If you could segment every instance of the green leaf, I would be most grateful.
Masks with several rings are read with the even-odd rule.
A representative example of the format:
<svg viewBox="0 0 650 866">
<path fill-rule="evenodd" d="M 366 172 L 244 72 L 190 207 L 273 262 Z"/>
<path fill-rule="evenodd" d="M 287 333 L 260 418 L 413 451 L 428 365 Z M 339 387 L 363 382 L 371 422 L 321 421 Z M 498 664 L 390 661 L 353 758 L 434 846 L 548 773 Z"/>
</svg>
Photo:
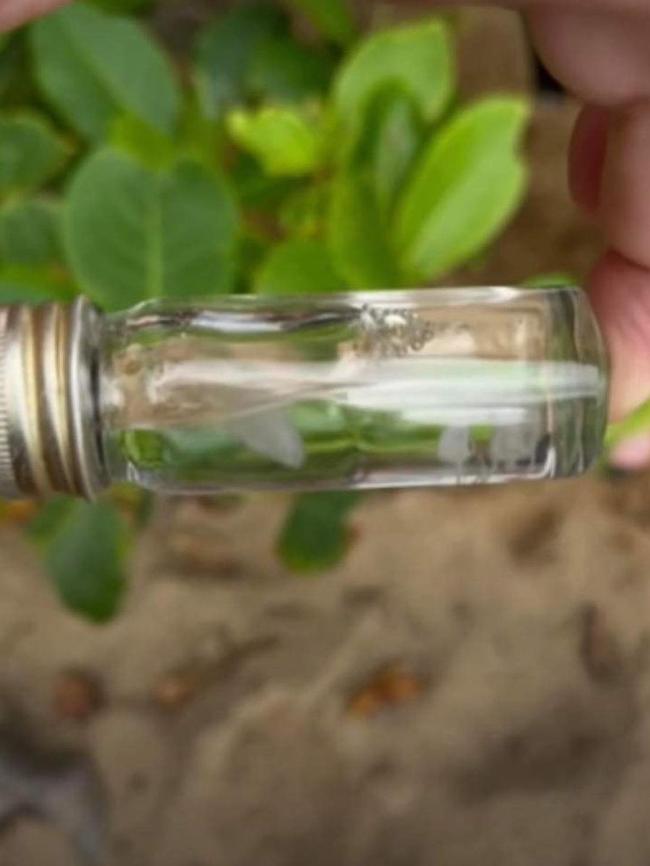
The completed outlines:
<svg viewBox="0 0 650 866">
<path fill-rule="evenodd" d="M 269 176 L 301 176 L 312 173 L 320 165 L 322 158 L 322 137 L 319 129 L 304 115 L 290 108 L 280 107 L 265 107 L 255 111 L 237 109 L 230 112 L 227 117 L 227 125 L 229 133 L 233 139 L 242 149 L 251 154 L 258 160 Z"/>
<path fill-rule="evenodd" d="M 62 258 L 62 253 L 59 222 L 60 207 L 57 202 L 43 199 L 12 200 L 0 207 L 0 259 L 7 264 L 27 265 L 36 266 L 49 264 Z"/>
<path fill-rule="evenodd" d="M 327 212 L 329 201 L 329 186 L 323 183 L 316 185 L 302 186 L 286 197 L 279 212 L 279 221 L 281 226 L 286 233 L 297 238 L 312 238 L 321 237 L 327 223 Z"/>
<path fill-rule="evenodd" d="M 283 177 L 272 177 L 268 175 L 257 161 L 246 153 L 241 152 L 229 172 L 229 176 L 236 190 L 238 197 L 243 208 L 250 211 L 269 212 L 275 214 L 287 196 L 293 193 L 300 182 L 297 178 Z"/>
<path fill-rule="evenodd" d="M 68 607 L 95 622 L 102 623 L 111 619 L 117 611 L 125 588 L 125 564 L 130 532 L 124 519 L 114 505 L 109 502 L 88 503 L 77 500 L 72 501 L 58 500 L 53 505 L 53 513 L 39 516 L 40 524 L 33 531 L 43 548 L 46 568 L 53 580 L 62 599 Z"/>
<path fill-rule="evenodd" d="M 359 175 L 348 174 L 338 179 L 333 187 L 328 226 L 329 242 L 336 269 L 341 273 L 350 288 L 367 289 L 398 287 L 401 283 L 375 199 L 371 185 Z"/>
<path fill-rule="evenodd" d="M 579 281 L 572 277 L 564 273 L 550 273 L 548 274 L 542 274 L 524 281 L 523 286 L 527 288 L 551 288 L 573 286 L 577 285 Z"/>
<path fill-rule="evenodd" d="M 333 41 L 344 45 L 349 43 L 355 37 L 357 29 L 346 0 L 289 0 L 297 9 L 306 14 L 325 36 Z"/>
<path fill-rule="evenodd" d="M 288 22 L 285 14 L 271 3 L 255 2 L 235 7 L 232 11 L 218 17 L 214 22 L 201 32 L 195 51 L 198 74 L 198 85 L 205 112 L 221 112 L 225 107 L 244 101 L 248 92 L 250 72 L 257 52 L 269 39 L 286 36 L 288 32 Z"/>
<path fill-rule="evenodd" d="M 373 187 L 379 208 L 384 217 L 388 216 L 413 167 L 415 161 L 425 141 L 425 127 L 411 97 L 399 88 L 387 87 L 379 90 L 369 106 L 366 123 L 354 156 L 354 163 L 358 166 L 366 166 L 371 174 Z"/>
<path fill-rule="evenodd" d="M 73 497 L 59 495 L 51 498 L 44 502 L 27 526 L 27 533 L 37 543 L 44 544 L 51 540 L 67 518 L 74 507 L 75 501 Z"/>
<path fill-rule="evenodd" d="M 308 573 L 326 570 L 336 566 L 345 554 L 348 546 L 348 536 L 346 528 L 346 519 L 361 497 L 356 492 L 326 492 L 322 493 L 300 495 L 296 500 L 279 539 L 279 552 L 282 559 L 288 567 L 296 571 Z"/>
<path fill-rule="evenodd" d="M 460 112 L 432 140 L 419 163 L 399 205 L 395 227 L 395 234 L 403 268 L 412 281 L 430 280 L 437 278 L 476 255 L 502 230 L 520 203 L 525 188 L 526 171 L 518 150 L 529 115 L 528 105 L 519 98 L 497 97 L 484 100 Z"/>
<path fill-rule="evenodd" d="M 148 10 L 153 4 L 154 0 L 86 0 L 84 1 L 108 13 L 122 15 L 139 13 Z"/>
<path fill-rule="evenodd" d="M 117 118 L 111 127 L 110 144 L 114 147 L 134 157 L 144 165 L 153 168 L 168 168 L 173 162 L 177 154 L 175 144 L 171 137 L 133 115 L 125 115 Z"/>
<path fill-rule="evenodd" d="M 177 149 L 180 155 L 201 163 L 214 170 L 220 170 L 224 160 L 224 151 L 227 140 L 222 124 L 213 118 L 206 116 L 201 107 L 198 94 L 193 91 L 186 97 L 179 125 L 179 133 L 177 139 Z"/>
<path fill-rule="evenodd" d="M 388 86 L 397 87 L 410 96 L 425 121 L 432 122 L 440 116 L 451 98 L 454 82 L 452 47 L 447 26 L 440 20 L 432 20 L 395 28 L 372 35 L 362 42 L 340 71 L 334 89 L 335 106 L 344 125 L 354 134 L 363 123 L 366 110 L 378 91 Z"/>
<path fill-rule="evenodd" d="M 245 294 L 250 292 L 254 278 L 268 253 L 269 249 L 269 244 L 266 240 L 251 232 L 245 232 L 242 237 L 239 248 L 238 265 L 237 271 L 238 275 L 237 281 L 233 288 L 233 294 Z"/>
<path fill-rule="evenodd" d="M 26 42 L 26 35 L 25 30 L 18 30 L 8 34 L 4 34 L 5 41 L 0 53 L 0 103 L 5 109 L 18 107 L 22 108 L 34 100 L 33 85 L 31 79 L 31 60 Z"/>
<path fill-rule="evenodd" d="M 122 309 L 148 297 L 193 297 L 227 292 L 232 285 L 238 226 L 237 211 L 228 188 L 222 179 L 202 166 L 192 163 L 180 163 L 167 171 L 155 172 L 110 149 L 104 149 L 90 158 L 77 173 L 70 188 L 64 216 L 64 237 L 68 259 L 79 284 L 93 300 L 107 309 Z"/>
<path fill-rule="evenodd" d="M 0 194 L 5 194 L 32 189 L 41 185 L 51 177 L 61 168 L 68 153 L 67 147 L 46 121 L 39 117 L 26 114 L 0 117 Z"/>
<path fill-rule="evenodd" d="M 292 240 L 276 246 L 272 251 L 259 272 L 255 285 L 255 292 L 262 294 L 279 294 L 324 293 L 340 291 L 342 287 L 342 281 L 335 271 L 329 250 L 322 242 L 314 240 Z"/>
<path fill-rule="evenodd" d="M 251 59 L 251 64 L 247 79 L 248 87 L 252 96 L 278 102 L 303 102 L 311 98 L 323 95 L 329 87 L 334 70 L 334 64 L 331 56 L 312 46 L 306 47 L 300 44 L 290 35 L 282 35 L 262 41 Z"/>
<path fill-rule="evenodd" d="M 179 90 L 166 56 L 136 22 L 108 15 L 88 6 L 76 3 L 38 21 L 31 30 L 37 80 L 44 95 L 55 109 L 82 135 L 95 141 L 105 138 L 114 119 L 119 115 L 133 114 L 159 130 L 171 132 L 177 119 L 180 100 Z"/>
<path fill-rule="evenodd" d="M 606 449 L 611 450 L 625 441 L 650 432 L 650 401 L 647 401 L 620 421 L 609 426 L 606 437 Z"/>
<path fill-rule="evenodd" d="M 40 303 L 53 300 L 70 300 L 74 293 L 73 289 L 66 275 L 57 269 L 48 267 L 33 267 L 22 265 L 0 265 L 0 304 L 23 303 Z"/>
</svg>

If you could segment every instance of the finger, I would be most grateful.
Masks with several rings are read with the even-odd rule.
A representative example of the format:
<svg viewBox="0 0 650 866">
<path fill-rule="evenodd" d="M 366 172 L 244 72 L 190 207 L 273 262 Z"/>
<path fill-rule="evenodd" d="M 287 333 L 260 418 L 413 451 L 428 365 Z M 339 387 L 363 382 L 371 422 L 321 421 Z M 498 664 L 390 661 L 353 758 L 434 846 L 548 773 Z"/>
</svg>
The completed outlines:
<svg viewBox="0 0 650 866">
<path fill-rule="evenodd" d="M 614 113 L 609 127 L 607 153 L 604 166 L 599 207 L 601 221 L 610 244 L 631 261 L 650 269 L 650 101 Z M 650 352 L 650 331 L 648 335 Z"/>
<path fill-rule="evenodd" d="M 46 13 L 63 4 L 67 0 L 0 0 L 0 31 L 10 29 L 19 25 L 30 19 Z"/>
<path fill-rule="evenodd" d="M 583 11 L 570 8 L 537 7 L 528 14 L 532 34 L 543 60 L 556 77 L 575 95 L 587 103 L 607 107 L 617 107 L 647 98 L 650 92 L 650 3 L 646 3 L 646 16 L 607 12 L 594 9 Z"/>
<path fill-rule="evenodd" d="M 611 415 L 613 420 L 619 420 L 646 400 L 649 395 L 650 371 L 650 271 L 632 263 L 615 253 L 608 253 L 595 268 L 590 281 L 592 303 L 602 327 L 611 358 Z M 612 462 L 625 469 L 638 469 L 650 463 L 650 434 L 644 434 L 620 444 L 612 456 Z"/>
<path fill-rule="evenodd" d="M 648 339 L 650 332 L 650 271 L 630 262 L 617 253 L 609 252 L 597 265 L 590 279 L 592 302 L 603 328 L 605 337 L 611 353 L 612 374 L 617 386 L 613 395 L 612 415 L 617 421 L 647 397 L 648 382 L 650 382 L 650 355 Z"/>
<path fill-rule="evenodd" d="M 576 203 L 590 215 L 597 214 L 599 207 L 608 141 L 609 112 L 592 106 L 587 106 L 581 112 L 576 123 L 570 147 L 569 162 L 569 183 L 572 195 Z"/>
<path fill-rule="evenodd" d="M 579 204 L 598 216 L 609 246 L 617 252 L 605 256 L 590 279 L 591 296 L 609 348 L 612 363 L 611 414 L 615 419 L 635 408 L 650 397 L 650 158 L 650 57 L 646 48 L 650 38 L 650 4 L 647 19 L 559 10 L 536 11 L 531 17 L 532 30 L 545 60 L 566 86 L 585 98 L 598 101 L 608 109 L 585 109 L 576 126 L 570 157 L 571 190 Z M 650 436 L 627 443 L 615 456 L 615 462 L 630 467 L 650 462 Z"/>
<path fill-rule="evenodd" d="M 647 17 L 581 10 L 573 8 L 537 9 L 530 15 L 531 28 L 542 57 L 553 72 L 575 95 L 603 107 L 585 109 L 577 122 L 570 153 L 570 181 L 574 198 L 584 208 L 598 217 L 612 252 L 603 258 L 588 281 L 593 304 L 604 333 L 611 357 L 611 415 L 616 420 L 650 397 L 650 159 L 650 59 L 650 4 Z M 650 436 L 626 443 L 613 457 L 620 466 L 638 466 L 650 461 Z"/>
</svg>

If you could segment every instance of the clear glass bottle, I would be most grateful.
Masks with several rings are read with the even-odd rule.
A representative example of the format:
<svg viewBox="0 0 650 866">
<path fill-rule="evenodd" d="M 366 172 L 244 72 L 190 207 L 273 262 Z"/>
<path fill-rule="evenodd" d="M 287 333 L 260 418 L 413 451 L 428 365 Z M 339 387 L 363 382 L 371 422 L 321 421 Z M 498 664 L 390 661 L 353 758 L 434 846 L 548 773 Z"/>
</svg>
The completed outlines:
<svg viewBox="0 0 650 866">
<path fill-rule="evenodd" d="M 113 481 L 127 480 L 145 487 L 173 493 L 269 488 L 302 490 L 479 484 L 573 476 L 588 469 L 601 453 L 607 406 L 607 364 L 599 331 L 583 292 L 572 289 L 521 290 L 505 288 L 425 290 L 282 298 L 229 297 L 204 303 L 150 302 L 122 314 L 100 316 L 80 302 L 57 332 L 68 335 L 61 383 L 43 381 L 43 391 L 66 393 L 67 434 L 59 434 L 58 453 L 71 452 L 66 482 L 35 480 L 17 466 L 28 448 L 15 434 L 19 413 L 10 409 L 17 402 L 19 370 L 5 363 L 0 380 L 9 423 L 4 460 L 0 441 L 0 479 L 12 469 L 12 484 L 23 493 L 63 488 L 87 494 Z M 7 307 L 4 340 L 9 346 L 26 342 L 25 327 L 16 335 L 16 309 Z M 41 367 L 56 365 L 54 348 L 39 361 Z M 46 323 L 26 330 L 47 335 L 54 326 Z M 46 317 L 47 311 L 23 311 L 23 318 Z"/>
</svg>

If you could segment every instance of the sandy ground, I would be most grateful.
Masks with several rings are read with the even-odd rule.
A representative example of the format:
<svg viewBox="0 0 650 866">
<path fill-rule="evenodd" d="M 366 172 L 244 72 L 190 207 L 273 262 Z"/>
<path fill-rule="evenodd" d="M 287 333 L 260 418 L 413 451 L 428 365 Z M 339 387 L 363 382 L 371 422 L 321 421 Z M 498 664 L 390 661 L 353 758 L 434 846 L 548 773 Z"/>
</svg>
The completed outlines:
<svg viewBox="0 0 650 866">
<path fill-rule="evenodd" d="M 111 626 L 96 630 L 64 612 L 52 596 L 32 552 L 7 531 L 2 536 L 0 625 L 5 736 L 0 749 L 0 794 L 10 799 L 31 778 L 41 779 L 31 801 L 45 806 L 50 823 L 16 820 L 0 839 L 2 866 L 72 866 L 84 850 L 92 862 L 130 866 L 266 866 L 394 864 L 640 866 L 650 858 L 645 796 L 650 790 L 650 501 L 647 478 L 614 482 L 596 480 L 488 491 L 373 495 L 355 516 L 355 542 L 344 566 L 318 579 L 298 579 L 285 573 L 271 552 L 284 500 L 264 496 L 224 511 L 190 501 L 163 508 L 141 549 L 125 613 Z M 95 681 L 101 682 L 102 702 L 92 700 Z"/>
<path fill-rule="evenodd" d="M 347 561 L 332 573 L 308 580 L 285 573 L 274 553 L 274 541 L 289 500 L 262 495 L 227 508 L 189 500 L 162 504 L 137 554 L 125 610 L 112 625 L 94 629 L 65 612 L 54 597 L 32 549 L 10 528 L 0 528 L 0 817 L 25 807 L 0 833 L 0 866 L 368 866 L 647 866 L 650 856 L 647 799 L 650 794 L 650 477 L 613 481 L 593 477 L 577 482 L 496 490 L 378 494 L 368 497 L 354 518 L 354 540 Z M 510 281 L 551 269 L 583 274 L 598 245 L 591 229 L 576 217 L 564 192 L 563 155 L 574 113 L 570 105 L 548 104 L 536 112 L 529 146 L 535 173 L 529 202 L 489 259 L 458 279 Z M 477 40 L 490 27 L 509 81 L 525 88 L 529 73 L 512 17 L 474 19 L 466 38 Z M 480 92 L 488 73 L 465 76 L 465 93 Z"/>
</svg>

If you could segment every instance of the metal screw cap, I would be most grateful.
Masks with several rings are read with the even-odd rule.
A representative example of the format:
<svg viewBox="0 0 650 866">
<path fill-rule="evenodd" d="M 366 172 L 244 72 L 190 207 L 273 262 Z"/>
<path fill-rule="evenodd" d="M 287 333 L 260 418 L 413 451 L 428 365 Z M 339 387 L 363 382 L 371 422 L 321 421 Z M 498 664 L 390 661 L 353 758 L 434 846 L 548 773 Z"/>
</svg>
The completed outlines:
<svg viewBox="0 0 650 866">
<path fill-rule="evenodd" d="M 97 333 L 97 313 L 83 298 L 70 305 L 54 303 L 33 307 L 19 304 L 0 307 L 0 498 L 44 497 L 57 492 L 91 498 L 105 485 L 97 421 L 95 372 Z"/>
</svg>

